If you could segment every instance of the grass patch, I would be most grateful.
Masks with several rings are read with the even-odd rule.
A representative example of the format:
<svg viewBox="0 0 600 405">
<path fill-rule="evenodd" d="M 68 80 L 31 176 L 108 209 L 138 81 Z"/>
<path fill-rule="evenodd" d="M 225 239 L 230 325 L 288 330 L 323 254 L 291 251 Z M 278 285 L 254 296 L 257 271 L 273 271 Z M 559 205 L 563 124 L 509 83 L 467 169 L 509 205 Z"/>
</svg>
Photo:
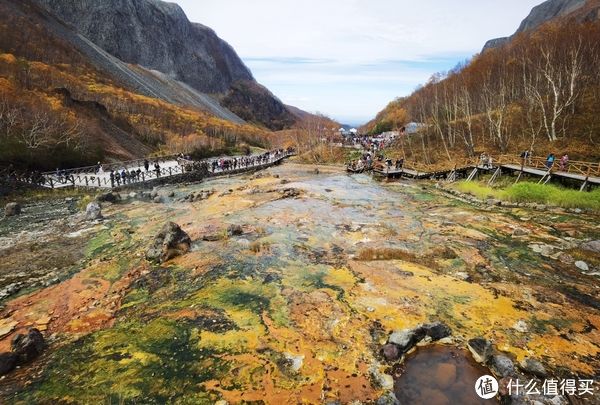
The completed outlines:
<svg viewBox="0 0 600 405">
<path fill-rule="evenodd" d="M 596 189 L 590 192 L 580 192 L 577 190 L 564 188 L 554 185 L 546 185 L 528 182 L 524 182 L 511 185 L 505 188 L 495 188 L 475 182 L 459 182 L 454 187 L 461 192 L 470 194 L 480 199 L 486 199 L 493 198 L 518 203 L 538 203 L 559 206 L 565 208 L 587 208 L 596 211 L 600 211 L 600 189 Z"/>
</svg>

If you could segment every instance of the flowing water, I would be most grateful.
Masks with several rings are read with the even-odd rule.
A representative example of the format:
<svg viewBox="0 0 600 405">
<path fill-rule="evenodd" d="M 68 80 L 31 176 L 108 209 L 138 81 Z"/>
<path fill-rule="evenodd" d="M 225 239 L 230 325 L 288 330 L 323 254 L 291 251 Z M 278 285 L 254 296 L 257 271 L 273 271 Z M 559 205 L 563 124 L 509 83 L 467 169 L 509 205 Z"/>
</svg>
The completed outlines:
<svg viewBox="0 0 600 405">
<path fill-rule="evenodd" d="M 580 250 L 581 240 L 600 237 L 597 216 L 474 207 L 447 197 L 428 183 L 380 183 L 365 175 L 349 176 L 334 167 L 314 175 L 314 167 L 286 164 L 269 170 L 262 179 L 247 175 L 163 188 L 164 204 L 132 200 L 104 208 L 105 222 L 93 225 L 71 217 L 43 231 L 27 227 L 17 234 L 11 230 L 19 225 L 12 218 L 0 226 L 4 257 L 11 257 L 10 267 L 30 266 L 38 278 L 49 268 L 28 245 L 37 234 L 37 243 L 70 258 L 52 272 L 60 275 L 54 285 L 24 284 L 24 289 L 4 300 L 0 320 L 0 351 L 9 350 L 11 336 L 29 326 L 39 326 L 50 344 L 43 357 L 0 381 L 0 397 L 7 403 L 213 403 L 217 401 L 282 404 L 372 401 L 394 389 L 400 398 L 422 396 L 455 369 L 455 379 L 441 395 L 456 404 L 459 387 L 469 387 L 478 370 L 464 356 L 465 341 L 481 335 L 518 360 L 528 357 L 540 358 L 557 375 L 597 376 L 600 365 L 600 306 L 598 277 L 584 274 L 561 255 L 588 262 L 593 269 L 600 264 L 598 257 Z M 379 351 L 392 331 L 441 320 L 454 331 L 450 349 L 421 349 L 405 363 L 406 375 L 390 382 L 395 366 L 383 360 Z M 177 222 L 194 240 L 191 252 L 159 266 L 149 264 L 143 256 L 153 237 L 167 220 Z M 210 189 L 217 191 L 209 199 L 192 203 L 179 201 L 188 194 Z M 432 370 L 442 368 L 436 382 L 424 377 L 425 363 Z M 243 235 L 227 236 L 228 225 L 242 225 Z M 283 191 L 294 188 L 298 197 Z M 524 236 L 512 236 L 519 228 Z"/>
</svg>

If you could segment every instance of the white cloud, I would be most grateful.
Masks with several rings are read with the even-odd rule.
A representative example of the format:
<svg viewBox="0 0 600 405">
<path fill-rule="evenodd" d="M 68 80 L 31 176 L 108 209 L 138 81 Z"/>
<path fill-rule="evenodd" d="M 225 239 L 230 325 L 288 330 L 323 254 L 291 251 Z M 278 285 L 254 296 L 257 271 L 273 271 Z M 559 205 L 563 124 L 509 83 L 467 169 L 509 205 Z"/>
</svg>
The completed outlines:
<svg viewBox="0 0 600 405">
<path fill-rule="evenodd" d="M 295 103 L 300 107 L 312 111 L 319 110 L 339 119 L 351 119 L 353 123 L 370 118 L 383 106 L 396 96 L 406 95 L 436 71 L 450 69 L 459 61 L 478 52 L 488 39 L 512 34 L 532 7 L 541 0 L 336 0 L 305 0 L 301 2 L 286 0 L 175 0 L 186 12 L 190 20 L 209 26 L 232 45 L 252 70 L 256 78 L 277 94 L 284 102 Z M 380 88 L 388 83 L 386 91 Z"/>
</svg>

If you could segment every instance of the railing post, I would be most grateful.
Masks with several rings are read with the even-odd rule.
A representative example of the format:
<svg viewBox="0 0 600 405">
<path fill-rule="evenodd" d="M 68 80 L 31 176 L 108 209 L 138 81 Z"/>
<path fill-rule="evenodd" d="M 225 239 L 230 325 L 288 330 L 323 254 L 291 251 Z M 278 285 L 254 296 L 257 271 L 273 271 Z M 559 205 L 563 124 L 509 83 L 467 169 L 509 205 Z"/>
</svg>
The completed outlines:
<svg viewBox="0 0 600 405">
<path fill-rule="evenodd" d="M 85 178 L 86 187 L 88 187 L 89 186 L 88 181 L 88 176 L 87 175 L 83 178 Z"/>
</svg>

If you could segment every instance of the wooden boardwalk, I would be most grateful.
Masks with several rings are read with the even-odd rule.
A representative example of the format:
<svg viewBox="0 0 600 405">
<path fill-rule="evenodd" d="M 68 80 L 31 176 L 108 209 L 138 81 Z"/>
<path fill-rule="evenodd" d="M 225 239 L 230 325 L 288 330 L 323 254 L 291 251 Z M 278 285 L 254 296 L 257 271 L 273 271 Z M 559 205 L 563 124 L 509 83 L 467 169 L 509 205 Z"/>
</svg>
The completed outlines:
<svg viewBox="0 0 600 405">
<path fill-rule="evenodd" d="M 600 186 L 600 163 L 572 161 L 562 168 L 558 160 L 548 169 L 546 159 L 537 157 L 530 158 L 525 161 L 518 157 L 512 156 L 501 156 L 490 160 L 495 163 L 485 165 L 480 163 L 478 159 L 458 162 L 447 168 L 434 168 L 405 162 L 404 167 L 399 169 L 382 164 L 377 164 L 373 169 L 373 174 L 379 178 L 396 179 L 404 177 L 416 179 L 445 179 L 450 182 L 462 177 L 471 182 L 480 172 L 493 173 L 492 177 L 488 183 L 492 184 L 504 173 L 508 172 L 517 176 L 516 182 L 520 181 L 525 175 L 539 178 L 539 183 L 545 184 L 553 180 L 567 180 L 577 182 L 581 185 L 580 190 L 583 191 L 587 187 Z"/>
<path fill-rule="evenodd" d="M 294 154 L 290 151 L 273 151 L 262 154 L 247 156 L 222 157 L 197 161 L 172 158 L 157 158 L 149 159 L 149 171 L 144 167 L 145 159 L 115 163 L 105 166 L 100 173 L 97 167 L 91 167 L 79 168 L 56 172 L 43 173 L 36 176 L 21 177 L 17 176 L 12 180 L 16 183 L 27 183 L 35 186 L 54 189 L 65 188 L 88 188 L 107 189 L 137 185 L 161 179 L 170 178 L 186 174 L 203 173 L 205 177 L 211 177 L 230 174 L 237 174 L 259 170 L 275 165 Z M 222 160 L 229 161 L 230 165 L 222 167 L 217 165 L 213 166 L 213 162 Z M 124 180 L 118 175 L 123 169 L 128 175 Z M 234 166 L 232 163 L 235 158 L 239 163 Z M 158 168 L 153 167 L 155 162 L 159 164 Z M 115 173 L 111 176 L 111 170 Z"/>
</svg>

